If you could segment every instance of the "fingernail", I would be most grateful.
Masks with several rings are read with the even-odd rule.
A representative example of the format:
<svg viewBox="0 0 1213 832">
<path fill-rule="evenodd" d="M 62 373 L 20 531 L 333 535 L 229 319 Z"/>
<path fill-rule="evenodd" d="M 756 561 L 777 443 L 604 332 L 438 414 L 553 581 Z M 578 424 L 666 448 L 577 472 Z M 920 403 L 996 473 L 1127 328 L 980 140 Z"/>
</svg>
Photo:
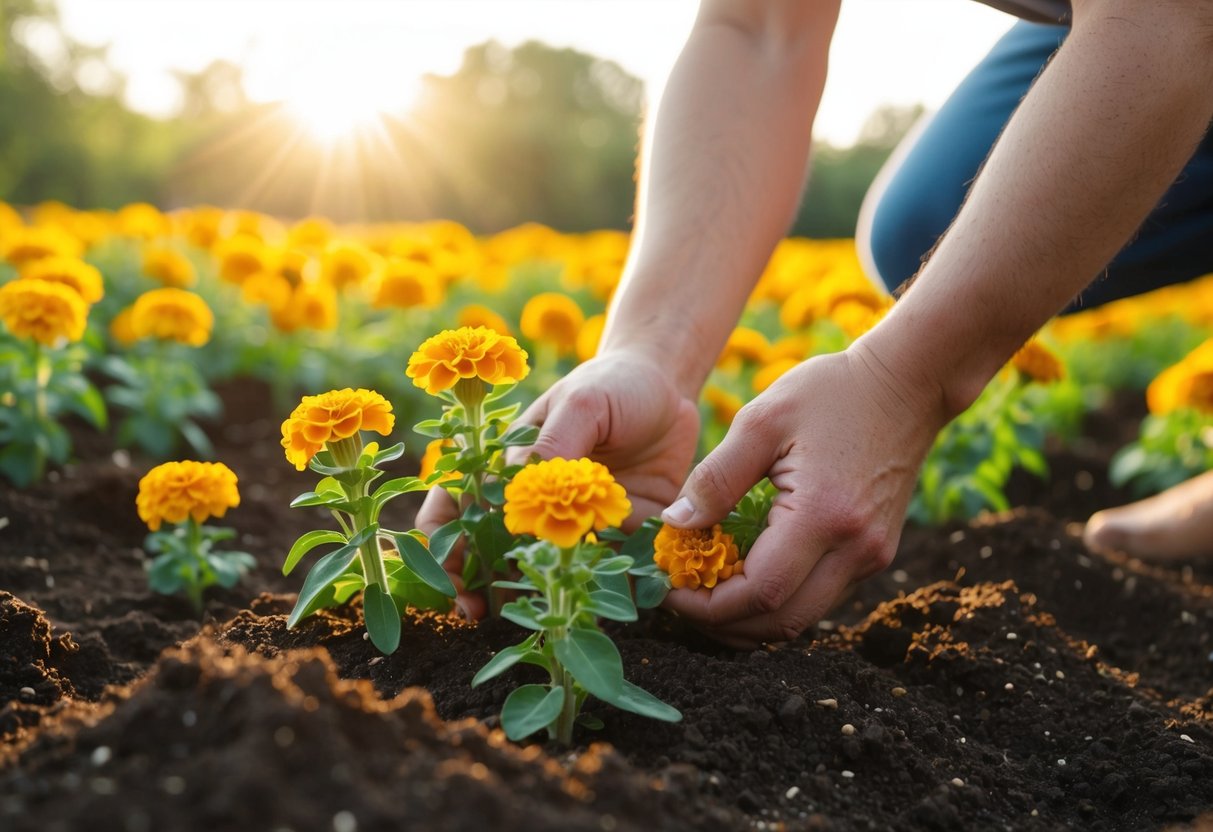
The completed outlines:
<svg viewBox="0 0 1213 832">
<path fill-rule="evenodd" d="M 662 513 L 662 517 L 665 521 L 676 524 L 684 524 L 690 521 L 695 512 L 694 506 L 687 497 L 680 497 L 677 501 L 670 506 Z"/>
</svg>

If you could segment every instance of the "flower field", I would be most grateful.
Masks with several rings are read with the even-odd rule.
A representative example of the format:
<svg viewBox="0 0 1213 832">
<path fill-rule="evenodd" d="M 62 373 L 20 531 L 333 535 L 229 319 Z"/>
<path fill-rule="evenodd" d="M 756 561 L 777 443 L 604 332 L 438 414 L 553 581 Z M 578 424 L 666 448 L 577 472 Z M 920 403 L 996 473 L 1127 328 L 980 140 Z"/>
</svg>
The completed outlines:
<svg viewBox="0 0 1213 832">
<path fill-rule="evenodd" d="M 764 526 L 772 489 L 761 482 L 720 526 L 698 533 L 624 522 L 633 508 L 624 489 L 599 462 L 525 458 L 536 430 L 514 422 L 524 406 L 595 352 L 629 248 L 624 232 L 563 233 L 530 225 L 479 238 L 454 222 L 350 227 L 202 207 L 168 213 L 139 203 L 110 214 L 47 203 L 21 211 L 0 203 L 0 827 L 6 830 L 377 829 L 1213 829 L 1213 563 L 1147 561 L 1085 549 L 1081 526 L 1093 511 L 1161 490 L 1213 467 L 1213 276 L 1055 319 L 1013 357 L 976 402 L 942 432 L 923 466 L 896 562 L 796 641 L 749 652 L 728 651 L 657 607 L 670 587 L 710 587 L 744 573 L 746 551 Z M 801 360 L 845 348 L 877 323 L 894 302 L 865 277 L 852 241 L 788 239 L 778 245 L 699 402 L 701 454 L 720 441 L 740 408 Z M 415 527 L 423 493 L 433 487 L 448 495 L 452 517 L 437 529 Z M 489 615 L 474 623 L 459 614 L 457 591 L 483 592 Z"/>
</svg>

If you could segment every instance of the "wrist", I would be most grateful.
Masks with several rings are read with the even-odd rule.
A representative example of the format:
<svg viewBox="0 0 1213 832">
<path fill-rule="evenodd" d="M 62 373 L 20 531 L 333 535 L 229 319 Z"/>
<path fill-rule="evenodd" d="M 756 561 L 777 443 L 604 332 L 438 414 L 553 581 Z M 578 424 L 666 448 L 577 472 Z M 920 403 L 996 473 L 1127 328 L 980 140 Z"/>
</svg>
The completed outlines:
<svg viewBox="0 0 1213 832">
<path fill-rule="evenodd" d="M 703 344 L 692 332 L 693 324 L 686 321 L 664 323 L 654 317 L 643 330 L 624 326 L 614 327 L 608 321 L 608 331 L 604 334 L 597 356 L 613 356 L 626 361 L 640 362 L 649 366 L 668 379 L 683 397 L 693 402 L 697 400 L 702 387 L 720 351 Z"/>
</svg>

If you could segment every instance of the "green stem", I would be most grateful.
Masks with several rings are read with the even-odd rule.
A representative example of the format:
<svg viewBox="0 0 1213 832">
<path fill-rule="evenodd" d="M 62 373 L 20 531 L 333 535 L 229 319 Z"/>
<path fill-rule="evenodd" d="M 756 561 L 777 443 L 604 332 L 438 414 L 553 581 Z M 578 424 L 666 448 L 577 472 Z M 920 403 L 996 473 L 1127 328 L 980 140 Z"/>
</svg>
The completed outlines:
<svg viewBox="0 0 1213 832">
<path fill-rule="evenodd" d="M 342 483 L 342 487 L 349 502 L 360 507 L 352 514 L 349 528 L 342 522 L 342 527 L 352 534 L 360 533 L 375 522 L 374 509 L 365 498 L 369 495 L 367 481 L 360 479 L 356 485 Z M 366 584 L 376 583 L 386 595 L 389 591 L 388 578 L 376 535 L 374 535 L 360 545 L 359 554 Z M 348 438 L 326 445 L 337 465 L 348 470 L 356 470 L 363 451 L 363 445 L 360 432 Z"/>
<path fill-rule="evenodd" d="M 203 589 L 199 579 L 204 574 L 207 567 L 200 552 L 201 542 L 201 530 L 197 521 L 191 515 L 187 522 L 187 550 L 195 562 L 194 578 L 187 583 L 186 587 L 187 593 L 196 611 L 201 614 L 203 607 L 202 595 Z"/>
<path fill-rule="evenodd" d="M 484 451 L 483 401 L 486 394 L 485 383 L 477 378 L 457 381 L 454 393 L 464 408 L 467 424 L 471 429 L 469 437 L 469 449 L 476 458 L 481 457 Z M 485 592 L 490 615 L 497 618 L 504 603 L 501 593 L 491 586 L 494 578 L 492 561 L 477 550 L 478 575 Z M 487 512 L 492 510 L 483 496 L 485 473 L 483 464 L 478 464 L 471 478 L 471 494 L 473 501 Z"/>
<path fill-rule="evenodd" d="M 561 744 L 566 746 L 571 745 L 578 708 L 576 698 L 575 681 L 569 671 L 561 665 L 553 654 L 551 675 L 553 686 L 560 685 L 564 690 L 564 698 L 561 712 L 557 720 L 554 738 Z M 570 607 L 570 594 L 561 588 L 556 588 L 549 598 L 549 608 L 561 619 L 570 623 L 573 611 Z M 567 574 L 574 550 L 570 549 L 561 549 L 561 564 L 558 574 Z M 562 640 L 568 636 L 568 624 L 553 629 L 552 636 L 554 640 Z"/>
</svg>

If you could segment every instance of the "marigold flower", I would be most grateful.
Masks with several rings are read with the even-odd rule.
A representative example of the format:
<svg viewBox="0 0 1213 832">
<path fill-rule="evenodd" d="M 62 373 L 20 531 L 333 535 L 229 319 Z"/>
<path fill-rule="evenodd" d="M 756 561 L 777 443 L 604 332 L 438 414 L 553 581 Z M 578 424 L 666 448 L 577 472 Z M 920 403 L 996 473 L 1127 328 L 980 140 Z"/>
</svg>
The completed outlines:
<svg viewBox="0 0 1213 832">
<path fill-rule="evenodd" d="M 1151 413 L 1161 415 L 1180 409 L 1193 409 L 1213 415 L 1213 339 L 1209 339 L 1178 363 L 1166 369 L 1151 382 L 1146 392 L 1147 404 Z"/>
<path fill-rule="evenodd" d="M 739 326 L 731 332 L 724 348 L 716 363 L 718 367 L 729 369 L 735 369 L 743 362 L 764 363 L 771 345 L 764 334 L 752 328 Z"/>
<path fill-rule="evenodd" d="M 372 390 L 344 388 L 317 395 L 305 396 L 281 427 L 283 445 L 287 460 L 302 472 L 314 455 L 328 444 L 352 437 L 362 430 L 374 431 L 386 437 L 393 429 L 395 420 L 390 403 L 380 394 Z"/>
<path fill-rule="evenodd" d="M 572 298 L 558 292 L 546 292 L 534 295 L 525 305 L 521 313 L 520 330 L 524 336 L 534 342 L 552 344 L 560 354 L 569 354 L 574 351 L 578 334 L 584 323 L 584 313 Z"/>
<path fill-rule="evenodd" d="M 410 308 L 415 307 L 432 308 L 442 303 L 444 284 L 437 272 L 427 263 L 399 258 L 390 258 L 385 264 L 382 270 L 372 282 L 372 303 L 377 308 Z"/>
<path fill-rule="evenodd" d="M 379 256 L 361 244 L 346 241 L 331 243 L 321 257 L 320 273 L 321 279 L 339 290 L 352 286 L 360 285 L 375 272 L 379 264 Z"/>
<path fill-rule="evenodd" d="M 212 249 L 220 238 L 219 230 L 224 218 L 224 212 L 219 208 L 212 206 L 199 206 L 195 208 L 175 213 L 174 218 L 182 233 L 191 244 L 200 248 L 208 250 Z"/>
<path fill-rule="evenodd" d="M 53 256 L 80 257 L 84 247 L 80 240 L 57 226 L 41 226 L 12 229 L 6 232 L 4 240 L 0 245 L 0 251 L 7 262 L 19 268 L 40 259 Z"/>
<path fill-rule="evenodd" d="M 180 523 L 191 517 L 200 524 L 212 517 L 223 517 L 228 508 L 238 507 L 240 500 L 235 473 L 222 463 L 187 461 L 166 462 L 150 470 L 140 481 L 136 504 L 138 515 L 152 531 L 158 531 L 162 523 Z"/>
<path fill-rule="evenodd" d="M 406 372 L 415 385 L 434 395 L 451 388 L 461 379 L 478 378 L 491 385 L 521 381 L 529 372 L 526 353 L 513 338 L 483 327 L 463 327 L 453 330 L 446 330 L 426 340 L 409 359 Z"/>
<path fill-rule="evenodd" d="M 240 286 L 242 299 L 249 304 L 261 304 L 272 310 L 280 310 L 287 306 L 292 299 L 293 289 L 288 279 L 276 272 L 259 272 L 248 276 Z"/>
<path fill-rule="evenodd" d="M 308 217 L 297 222 L 290 229 L 287 236 L 288 244 L 292 246 L 316 250 L 323 249 L 333 237 L 334 231 L 330 222 L 326 219 L 318 217 Z"/>
<path fill-rule="evenodd" d="M 420 462 L 419 478 L 425 480 L 436 471 L 436 464 L 443 454 L 443 449 L 449 447 L 456 447 L 451 440 L 435 439 L 428 443 Z M 436 482 L 440 483 L 452 480 L 459 479 L 460 475 L 455 472 L 451 471 L 442 475 Z"/>
<path fill-rule="evenodd" d="M 259 240 L 247 234 L 238 235 L 224 239 L 216 245 L 215 253 L 219 274 L 223 280 L 231 283 L 240 284 L 252 274 L 273 269 L 274 254 Z"/>
<path fill-rule="evenodd" d="M 205 345 L 210 338 L 214 323 L 214 317 L 210 308 L 200 296 L 186 290 L 174 288 L 162 288 L 149 291 L 138 297 L 132 307 L 131 328 L 138 340 L 150 337 L 175 341 L 195 347 Z"/>
<path fill-rule="evenodd" d="M 170 228 L 170 222 L 156 207 L 147 203 L 131 203 L 121 208 L 114 217 L 119 235 L 146 240 L 168 235 Z"/>
<path fill-rule="evenodd" d="M 709 529 L 679 529 L 664 524 L 654 539 L 654 560 L 658 567 L 669 574 L 671 586 L 677 589 L 713 588 L 720 582 L 744 571 L 744 560 L 739 560 L 739 552 L 732 535 L 723 532 L 719 523 Z"/>
<path fill-rule="evenodd" d="M 317 330 L 331 330 L 336 328 L 338 321 L 338 311 L 336 290 L 330 285 L 317 282 L 303 282 L 294 288 L 285 304 L 277 307 L 270 307 L 272 321 L 276 328 L 283 332 L 293 332 L 302 328 Z"/>
<path fill-rule="evenodd" d="M 606 318 L 605 314 L 597 314 L 587 319 L 578 334 L 576 341 L 576 354 L 579 361 L 586 362 L 596 355 L 605 328 Z"/>
<path fill-rule="evenodd" d="M 184 288 L 192 286 L 196 279 L 195 268 L 189 259 L 177 250 L 162 246 L 150 246 L 144 250 L 143 273 L 169 287 Z"/>
<path fill-rule="evenodd" d="M 724 425 L 730 425 L 738 412 L 744 404 L 740 397 L 714 385 L 709 385 L 704 388 L 703 397 L 712 412 L 714 419 Z"/>
<path fill-rule="evenodd" d="M 39 279 L 62 284 L 75 290 L 87 304 L 97 303 L 104 295 L 104 289 L 102 275 L 95 267 L 77 258 L 56 256 L 38 259 L 25 267 L 21 273 L 21 279 Z"/>
<path fill-rule="evenodd" d="M 461 309 L 458 316 L 458 326 L 463 327 L 483 327 L 494 331 L 506 336 L 513 336 L 512 331 L 505 319 L 500 315 L 486 306 L 479 304 L 469 304 Z"/>
<path fill-rule="evenodd" d="M 617 483 L 604 465 L 584 458 L 575 460 L 556 458 L 525 466 L 505 488 L 504 524 L 512 534 L 530 534 L 564 548 L 573 547 L 588 533 L 619 525 L 631 513 L 631 505 L 622 486 Z"/>
<path fill-rule="evenodd" d="M 75 342 L 83 337 L 87 322 L 88 306 L 77 291 L 64 284 L 36 278 L 12 280 L 0 288 L 0 317 L 11 334 L 19 338 L 31 338 L 44 346 L 55 346 L 64 341 Z"/>
<path fill-rule="evenodd" d="M 1039 341 L 1032 339 L 1025 343 L 1012 357 L 1009 363 L 1028 380 L 1043 383 L 1050 383 L 1062 380 L 1065 376 L 1065 370 L 1061 361 L 1055 354 Z"/>
<path fill-rule="evenodd" d="M 855 340 L 870 330 L 887 314 L 888 308 L 874 308 L 866 303 L 848 299 L 835 306 L 831 312 L 830 317 L 850 339 Z"/>
<path fill-rule="evenodd" d="M 127 307 L 119 312 L 110 322 L 109 329 L 111 337 L 119 344 L 123 346 L 128 346 L 139 340 L 132 326 L 133 308 Z"/>
<path fill-rule="evenodd" d="M 791 358 L 781 358 L 768 363 L 755 373 L 752 382 L 752 386 L 755 393 L 761 393 L 771 386 L 776 380 L 801 362 Z"/>
</svg>

